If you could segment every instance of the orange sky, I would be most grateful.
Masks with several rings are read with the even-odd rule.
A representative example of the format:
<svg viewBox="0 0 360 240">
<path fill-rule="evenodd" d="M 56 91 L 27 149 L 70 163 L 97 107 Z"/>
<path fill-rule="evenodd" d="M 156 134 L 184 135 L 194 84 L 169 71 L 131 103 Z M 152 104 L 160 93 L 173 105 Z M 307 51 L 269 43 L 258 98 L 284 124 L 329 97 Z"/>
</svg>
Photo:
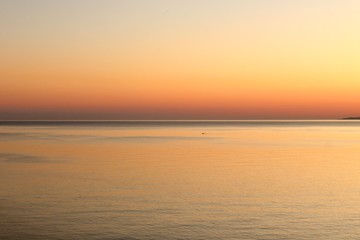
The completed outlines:
<svg viewBox="0 0 360 240">
<path fill-rule="evenodd" d="M 292 119 L 333 118 L 360 115 L 360 30 L 360 2 L 355 0 L 337 1 L 333 0 L 293 1 L 258 0 L 240 1 L 233 0 L 161 1 L 104 1 L 86 0 L 44 1 L 6 0 L 0 2 L 0 119 L 205 119 Z"/>
</svg>

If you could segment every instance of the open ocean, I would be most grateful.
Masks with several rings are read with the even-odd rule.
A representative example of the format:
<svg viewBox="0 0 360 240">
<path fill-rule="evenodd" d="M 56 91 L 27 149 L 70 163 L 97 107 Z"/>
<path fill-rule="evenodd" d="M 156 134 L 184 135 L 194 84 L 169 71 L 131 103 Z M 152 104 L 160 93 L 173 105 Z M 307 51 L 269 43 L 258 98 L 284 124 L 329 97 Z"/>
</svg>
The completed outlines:
<svg viewBox="0 0 360 240">
<path fill-rule="evenodd" d="M 23 122 L 0 122 L 0 239 L 50 239 L 88 240 L 97 239 L 113 240 L 130 239 L 256 239 L 268 240 L 295 239 L 360 239 L 360 121 L 339 120 L 335 121 L 159 121 Z"/>
</svg>

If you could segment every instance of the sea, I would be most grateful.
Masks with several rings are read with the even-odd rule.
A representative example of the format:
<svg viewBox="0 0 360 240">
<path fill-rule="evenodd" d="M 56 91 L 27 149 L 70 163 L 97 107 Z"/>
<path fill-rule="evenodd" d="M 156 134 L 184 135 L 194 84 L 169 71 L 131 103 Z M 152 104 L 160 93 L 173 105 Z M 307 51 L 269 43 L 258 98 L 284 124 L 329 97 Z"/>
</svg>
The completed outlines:
<svg viewBox="0 0 360 240">
<path fill-rule="evenodd" d="M 256 240 L 309 239 L 323 240 L 340 239 L 360 239 L 360 120 L 322 120 L 300 121 L 0 121 L 0 239 L 4 240 L 103 239 L 107 240 L 138 239 L 233 239 Z"/>
</svg>

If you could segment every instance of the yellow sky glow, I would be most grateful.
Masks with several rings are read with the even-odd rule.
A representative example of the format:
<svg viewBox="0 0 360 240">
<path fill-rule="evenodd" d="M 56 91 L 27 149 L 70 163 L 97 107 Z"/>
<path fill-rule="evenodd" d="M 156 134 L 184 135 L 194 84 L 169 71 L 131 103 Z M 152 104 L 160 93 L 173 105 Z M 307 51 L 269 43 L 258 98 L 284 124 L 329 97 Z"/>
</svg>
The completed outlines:
<svg viewBox="0 0 360 240">
<path fill-rule="evenodd" d="M 37 0 L 30 5 L 27 1 L 9 0 L 0 4 L 0 26 L 2 30 L 0 41 L 0 119 L 50 119 L 59 118 L 59 114 L 65 119 L 186 119 L 317 118 L 333 118 L 360 114 L 358 93 L 360 89 L 360 1 L 270 1 L 263 0 L 247 1 L 100 1 L 62 1 L 57 3 Z"/>
</svg>

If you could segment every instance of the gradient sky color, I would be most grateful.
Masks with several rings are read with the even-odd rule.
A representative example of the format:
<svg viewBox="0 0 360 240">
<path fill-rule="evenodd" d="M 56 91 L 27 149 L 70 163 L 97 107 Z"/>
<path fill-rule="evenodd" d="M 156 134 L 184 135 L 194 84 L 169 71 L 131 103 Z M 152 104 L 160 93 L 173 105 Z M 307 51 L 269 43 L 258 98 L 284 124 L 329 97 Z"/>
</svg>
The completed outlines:
<svg viewBox="0 0 360 240">
<path fill-rule="evenodd" d="M 326 119 L 360 115 L 360 0 L 300 0 L 296 1 L 274 0 L 178 0 L 131 0 L 125 1 L 65 0 L 59 1 L 37 0 L 1 0 L 0 8 L 0 119 L 7 120 L 119 119 Z"/>
</svg>

